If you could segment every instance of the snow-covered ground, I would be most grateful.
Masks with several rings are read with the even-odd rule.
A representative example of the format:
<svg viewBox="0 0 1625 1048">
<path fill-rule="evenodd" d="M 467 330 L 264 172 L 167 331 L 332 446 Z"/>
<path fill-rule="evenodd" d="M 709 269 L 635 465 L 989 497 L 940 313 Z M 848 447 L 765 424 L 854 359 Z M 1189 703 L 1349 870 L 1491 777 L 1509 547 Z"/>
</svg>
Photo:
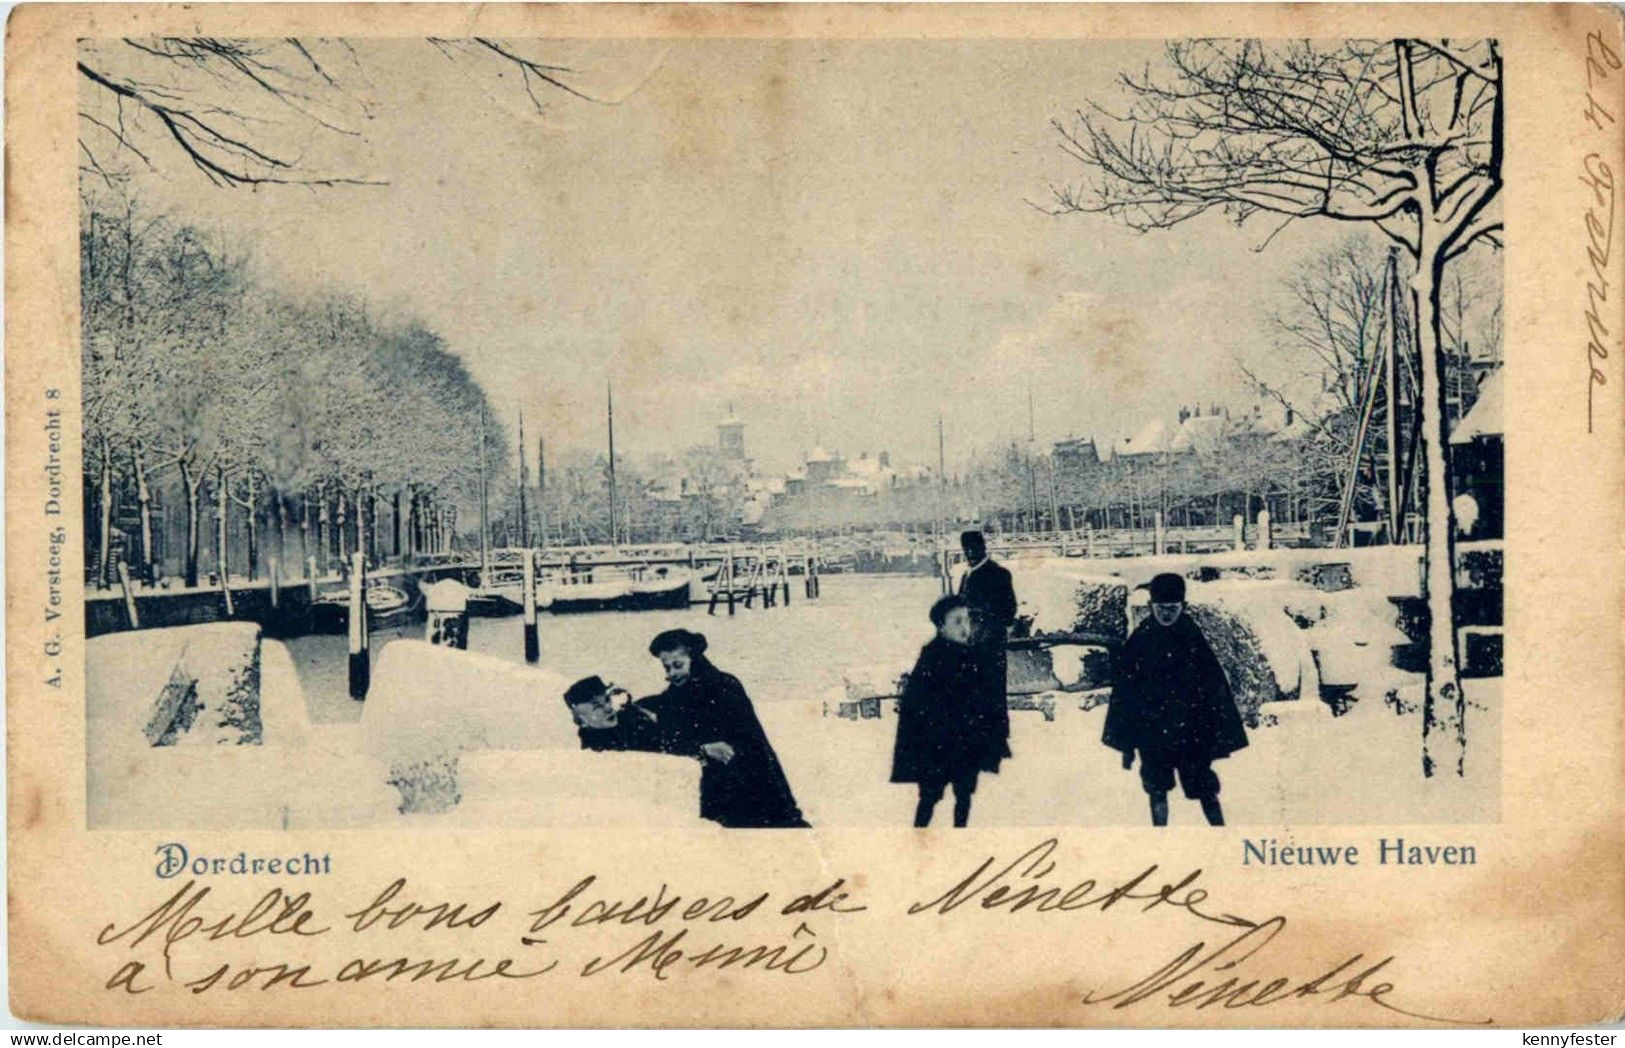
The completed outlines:
<svg viewBox="0 0 1625 1048">
<path fill-rule="evenodd" d="M 1499 681 L 1470 681 L 1467 695 L 1487 708 L 1469 708 L 1467 776 L 1426 780 L 1421 774 L 1421 723 L 1419 713 L 1401 715 L 1380 702 L 1358 704 L 1346 715 L 1335 718 L 1325 704 L 1312 700 L 1272 704 L 1261 727 L 1249 731 L 1250 746 L 1214 766 L 1223 784 L 1222 796 L 1229 823 L 1271 826 L 1496 821 L 1500 770 Z M 972 826 L 1136 825 L 1148 822 L 1147 803 L 1136 772 L 1121 769 L 1120 754 L 1100 744 L 1106 706 L 1084 711 L 1080 695 L 1061 697 L 1053 723 L 1032 711 L 1011 712 L 1013 757 L 996 776 L 982 776 L 973 810 Z M 782 704 L 758 708 L 809 820 L 815 825 L 909 825 L 915 795 L 912 787 L 888 783 L 895 719 L 851 720 L 818 717 L 810 708 Z M 1203 823 L 1199 808 L 1175 792 L 1171 820 L 1174 825 Z"/>
<path fill-rule="evenodd" d="M 188 828 L 431 825 L 696 825 L 697 765 L 677 758 L 580 752 L 560 695 L 567 680 L 596 671 L 645 695 L 658 687 L 658 668 L 641 648 L 655 631 L 680 624 L 708 632 L 719 664 L 744 679 L 807 817 L 815 825 L 907 825 L 914 790 L 888 782 L 894 727 L 887 702 L 880 720 L 836 717 L 843 699 L 889 693 L 930 631 L 922 615 L 937 591 L 931 579 L 830 579 L 825 600 L 725 618 L 684 612 L 543 619 L 543 670 L 520 663 L 517 620 L 475 620 L 473 653 L 425 649 L 406 635 L 379 646 L 371 694 L 363 704 L 342 694 L 342 651 L 320 657 L 321 674 L 306 665 L 328 638 L 252 642 L 252 627 L 233 624 L 111 635 L 88 642 L 89 824 L 101 828 Z M 1018 595 L 1040 632 L 1065 632 L 1083 618 L 1127 620 L 1145 596 L 1129 590 L 1159 571 L 1220 567 L 1219 579 L 1188 584 L 1195 614 L 1255 672 L 1259 698 L 1250 746 L 1217 765 L 1228 819 L 1237 826 L 1491 821 L 1499 817 L 1500 681 L 1469 681 L 1467 775 L 1423 779 L 1417 678 L 1388 665 L 1399 634 L 1390 597 L 1415 592 L 1417 563 L 1414 549 L 1249 552 L 1211 556 L 1014 562 Z M 1139 782 L 1099 740 L 1105 711 L 1100 692 L 1053 693 L 1054 720 L 1024 709 L 1012 712 L 1012 760 L 979 787 L 972 825 L 1136 825 L 1148 821 Z M 156 700 L 182 660 L 200 672 L 198 730 L 216 731 L 221 686 L 258 658 L 262 745 L 195 745 L 212 733 L 154 748 L 145 736 Z M 454 803 L 402 815 L 401 767 L 447 767 L 455 755 Z M 1300 568 L 1327 562 L 1349 564 L 1354 588 L 1325 591 L 1299 579 Z M 1350 710 L 1337 717 L 1319 696 L 1319 679 L 1349 690 Z M 1051 667 L 1065 684 L 1082 671 L 1077 649 L 1060 648 Z M 1197 806 L 1175 797 L 1173 824 L 1199 824 Z"/>
<path fill-rule="evenodd" d="M 490 737 L 453 729 L 409 705 L 386 710 L 388 676 L 368 702 L 380 701 L 377 725 L 311 724 L 302 715 L 297 678 L 281 643 L 265 642 L 261 658 L 266 726 L 263 746 L 124 747 L 92 753 L 91 824 L 100 828 L 248 828 L 419 825 L 693 825 L 698 769 L 674 758 L 588 753 L 557 748 L 543 741 L 569 729 L 550 674 L 513 666 L 506 693 L 536 697 L 497 709 L 505 741 L 530 741 L 536 748 L 486 748 Z M 1467 777 L 1424 780 L 1420 773 L 1420 717 L 1377 702 L 1361 702 L 1340 718 L 1315 699 L 1271 704 L 1246 749 L 1217 765 L 1232 824 L 1287 825 L 1493 821 L 1498 816 L 1499 681 L 1469 682 L 1469 756 Z M 983 777 L 972 825 L 1134 825 L 1145 821 L 1145 801 L 1135 774 L 1121 770 L 1117 754 L 1099 743 L 1105 707 L 1083 710 L 1083 696 L 1062 694 L 1054 721 L 1024 710 L 1012 713 L 1012 758 L 999 775 Z M 888 783 L 894 719 L 846 720 L 827 715 L 822 701 L 758 703 L 758 710 L 804 810 L 813 825 L 907 825 L 912 808 L 912 788 Z M 461 802 L 446 814 L 400 815 L 401 794 L 390 785 L 392 738 L 417 748 L 428 738 L 458 736 L 476 746 L 463 754 L 458 773 Z M 443 695 L 447 701 L 478 699 L 490 668 L 476 666 L 466 689 Z M 1175 825 L 1199 820 L 1195 807 L 1175 800 Z M 492 702 L 475 718 L 489 724 Z"/>
</svg>

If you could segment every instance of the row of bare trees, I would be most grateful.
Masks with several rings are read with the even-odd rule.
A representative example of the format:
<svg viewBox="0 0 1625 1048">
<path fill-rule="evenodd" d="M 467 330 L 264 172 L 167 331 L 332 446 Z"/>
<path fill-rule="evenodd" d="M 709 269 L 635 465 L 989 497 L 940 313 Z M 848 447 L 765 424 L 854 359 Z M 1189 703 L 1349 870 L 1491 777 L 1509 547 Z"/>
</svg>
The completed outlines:
<svg viewBox="0 0 1625 1048">
<path fill-rule="evenodd" d="M 994 532 L 1026 532 L 1086 528 L 1150 528 L 1159 512 L 1170 525 L 1228 524 L 1234 514 L 1250 515 L 1263 508 L 1294 515 L 1308 512 L 1312 486 L 1331 482 L 1331 475 L 1306 473 L 1296 445 L 1258 427 L 1252 415 L 1223 420 L 1213 442 L 1193 451 L 1114 459 L 1085 450 L 1083 459 L 1013 446 L 985 450 L 973 456 L 969 466 L 939 484 L 934 475 L 882 485 L 869 494 L 822 488 L 776 499 L 765 520 L 776 531 L 819 533 L 871 530 L 921 531 L 943 521 L 953 524 L 975 523 Z"/>
<path fill-rule="evenodd" d="M 198 584 L 206 507 L 213 516 L 213 572 L 258 574 L 262 528 L 269 522 L 286 553 L 289 535 L 297 529 L 301 560 L 359 549 L 375 556 L 381 504 L 389 504 L 393 530 L 410 551 L 444 547 L 480 485 L 482 431 L 488 470 L 499 474 L 506 460 L 500 426 L 477 421 L 488 412 L 484 394 L 438 336 L 417 322 L 381 320 L 359 298 L 339 293 L 300 298 L 271 290 L 240 255 L 191 226 L 145 209 L 127 195 L 87 196 L 81 222 L 81 265 L 84 464 L 93 582 L 108 582 L 118 518 L 134 510 L 127 556 L 138 577 L 152 582 L 161 572 L 154 529 L 154 503 L 173 504 L 185 515 L 185 537 L 178 568 L 188 586 Z M 244 564 L 230 564 L 233 516 L 239 516 L 247 547 Z"/>
<path fill-rule="evenodd" d="M 610 474 L 607 454 L 578 447 L 550 449 L 544 444 L 527 461 L 527 468 L 540 460 L 540 467 L 527 475 L 525 517 L 521 520 L 516 487 L 496 501 L 492 538 L 500 545 L 593 545 L 616 541 L 625 543 L 691 541 L 704 542 L 738 535 L 746 497 L 739 471 L 714 445 L 694 445 L 675 457 L 664 453 L 646 456 L 617 453 L 614 484 L 616 535 L 610 536 Z"/>
<path fill-rule="evenodd" d="M 1271 337 L 1259 351 L 1237 361 L 1254 393 L 1301 421 L 1302 438 L 1297 447 L 1308 473 L 1330 479 L 1315 488 L 1315 515 L 1336 518 L 1331 535 L 1353 522 L 1367 522 L 1389 541 L 1404 541 L 1407 520 L 1417 509 L 1421 432 L 1421 371 L 1403 286 L 1403 267 L 1395 251 L 1385 255 L 1369 239 L 1353 236 L 1308 257 L 1286 284 L 1285 305 L 1270 316 Z M 1481 376 L 1501 363 L 1502 282 L 1498 254 L 1481 250 L 1465 256 L 1447 270 L 1440 305 L 1444 423 L 1449 430 L 1475 405 Z"/>
</svg>

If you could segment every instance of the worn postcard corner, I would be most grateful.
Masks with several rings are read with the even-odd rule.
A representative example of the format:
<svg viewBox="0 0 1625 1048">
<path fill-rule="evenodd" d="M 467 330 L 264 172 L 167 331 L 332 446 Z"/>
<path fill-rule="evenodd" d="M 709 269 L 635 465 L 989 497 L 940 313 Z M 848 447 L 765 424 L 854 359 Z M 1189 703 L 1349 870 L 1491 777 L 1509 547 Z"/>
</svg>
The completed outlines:
<svg viewBox="0 0 1625 1048">
<path fill-rule="evenodd" d="M 1620 208 L 1625 45 L 1617 12 L 1600 6 L 338 6 L 22 5 L 7 21 L 6 560 L 11 1011 L 24 1019 L 111 1026 L 1581 1026 L 1619 1018 L 1624 957 L 1625 757 Z"/>
</svg>

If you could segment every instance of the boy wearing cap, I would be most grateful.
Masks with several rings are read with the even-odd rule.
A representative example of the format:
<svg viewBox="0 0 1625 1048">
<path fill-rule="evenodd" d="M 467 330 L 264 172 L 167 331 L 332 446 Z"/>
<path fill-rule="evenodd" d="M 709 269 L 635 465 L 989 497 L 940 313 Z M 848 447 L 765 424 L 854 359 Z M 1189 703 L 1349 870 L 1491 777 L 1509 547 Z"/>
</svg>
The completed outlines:
<svg viewBox="0 0 1625 1048">
<path fill-rule="evenodd" d="M 1163 572 L 1149 582 L 1152 614 L 1134 631 L 1120 653 L 1103 736 L 1104 744 L 1123 753 L 1123 768 L 1132 767 L 1136 749 L 1139 753 L 1141 783 L 1149 797 L 1153 826 L 1167 825 L 1169 793 L 1177 779 L 1186 797 L 1199 802 L 1210 825 L 1223 826 L 1219 779 L 1210 765 L 1249 744 L 1222 667 L 1196 622 L 1185 611 L 1185 584 L 1182 576 Z"/>
<path fill-rule="evenodd" d="M 583 749 L 599 751 L 635 751 L 660 752 L 662 747 L 655 715 L 638 702 L 630 700 L 629 693 L 608 684 L 599 677 L 593 676 L 575 682 L 565 693 L 564 699 L 576 724 Z M 616 696 L 624 696 L 627 701 L 617 707 Z"/>
</svg>

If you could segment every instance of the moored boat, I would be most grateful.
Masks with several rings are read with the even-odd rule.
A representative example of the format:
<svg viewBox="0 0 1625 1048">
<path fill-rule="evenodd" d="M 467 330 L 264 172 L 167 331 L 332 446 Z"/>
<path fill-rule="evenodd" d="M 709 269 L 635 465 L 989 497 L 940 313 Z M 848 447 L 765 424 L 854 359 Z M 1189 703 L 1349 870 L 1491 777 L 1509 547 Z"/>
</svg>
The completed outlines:
<svg viewBox="0 0 1625 1048">
<path fill-rule="evenodd" d="M 612 611 L 636 611 L 687 608 L 691 602 L 692 576 L 685 571 L 641 579 L 629 577 L 590 582 L 558 582 L 545 585 L 539 589 L 538 600 L 552 615 Z"/>
<path fill-rule="evenodd" d="M 694 575 L 686 570 L 674 572 L 657 569 L 653 575 L 646 575 L 643 569 L 613 575 L 601 569 L 580 575 L 560 575 L 539 580 L 536 590 L 537 608 L 555 614 L 574 614 L 592 612 L 685 609 L 692 601 Z M 517 574 L 493 574 L 488 584 L 478 589 L 470 598 L 470 613 L 482 616 L 502 616 L 523 611 L 523 581 Z"/>
<path fill-rule="evenodd" d="M 404 590 L 388 584 L 372 584 L 367 587 L 365 599 L 368 611 L 368 624 L 370 629 L 382 629 L 398 625 L 410 619 L 418 603 Z M 343 632 L 349 627 L 349 589 L 336 589 L 319 593 L 310 607 L 312 629 L 317 632 Z"/>
</svg>

